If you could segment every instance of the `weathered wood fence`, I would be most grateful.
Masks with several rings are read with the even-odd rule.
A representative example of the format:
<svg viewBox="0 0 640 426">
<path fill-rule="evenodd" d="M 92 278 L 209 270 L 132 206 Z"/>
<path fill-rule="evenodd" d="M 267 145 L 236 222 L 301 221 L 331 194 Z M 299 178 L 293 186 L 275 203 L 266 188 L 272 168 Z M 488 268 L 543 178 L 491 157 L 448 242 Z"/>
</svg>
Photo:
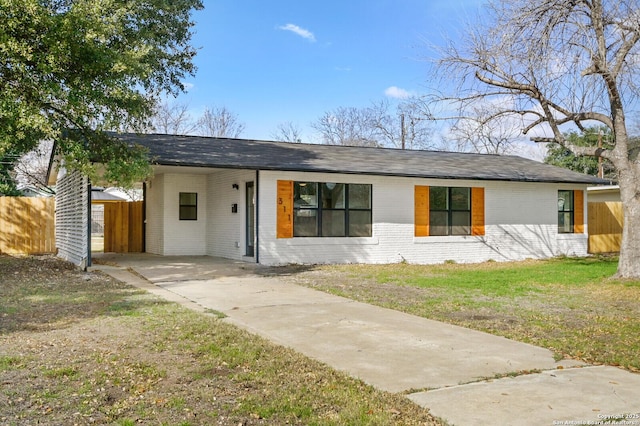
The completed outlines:
<svg viewBox="0 0 640 426">
<path fill-rule="evenodd" d="M 17 197 L 0 197 L 0 253 L 11 254 L 47 254 L 56 252 L 55 233 L 55 198 Z"/>
<path fill-rule="evenodd" d="M 588 251 L 593 254 L 604 253 L 619 252 L 622 239 L 622 231 L 624 220 L 622 206 L 622 202 L 590 202 L 588 205 L 588 218 L 589 246 Z"/>
</svg>

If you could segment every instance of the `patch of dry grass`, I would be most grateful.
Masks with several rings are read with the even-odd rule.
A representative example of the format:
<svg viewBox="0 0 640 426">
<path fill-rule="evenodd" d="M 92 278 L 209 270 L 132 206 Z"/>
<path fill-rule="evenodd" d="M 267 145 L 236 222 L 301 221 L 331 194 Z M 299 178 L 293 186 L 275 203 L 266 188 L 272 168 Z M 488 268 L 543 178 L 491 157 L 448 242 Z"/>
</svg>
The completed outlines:
<svg viewBox="0 0 640 426">
<path fill-rule="evenodd" d="M 55 259 L 0 257 L 0 424 L 84 424 L 247 425 L 416 424 L 439 425 L 427 412 L 400 395 L 382 392 L 319 363 L 227 324 L 214 314 L 200 314 L 161 300 L 102 275 L 82 273 Z"/>
</svg>

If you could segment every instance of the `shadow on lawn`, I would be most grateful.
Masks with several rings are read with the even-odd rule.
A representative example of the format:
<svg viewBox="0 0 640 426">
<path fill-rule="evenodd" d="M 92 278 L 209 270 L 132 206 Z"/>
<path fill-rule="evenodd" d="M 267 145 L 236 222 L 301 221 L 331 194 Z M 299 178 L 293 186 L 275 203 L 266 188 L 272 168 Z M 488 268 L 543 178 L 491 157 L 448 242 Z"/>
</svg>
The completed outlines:
<svg viewBox="0 0 640 426">
<path fill-rule="evenodd" d="M 167 303 L 135 288 L 99 273 L 86 273 L 63 261 L 52 257 L 20 257 L 0 256 L 0 335 L 23 331 L 46 331 L 67 327 L 76 322 L 101 316 L 133 316 L 146 307 Z"/>
<path fill-rule="evenodd" d="M 318 265 L 296 264 L 287 264 L 289 265 L 277 266 L 270 266 L 260 267 L 256 268 L 254 272 L 258 275 L 267 277 L 271 277 L 290 276 L 305 272 L 313 271 L 318 269 Z"/>
</svg>

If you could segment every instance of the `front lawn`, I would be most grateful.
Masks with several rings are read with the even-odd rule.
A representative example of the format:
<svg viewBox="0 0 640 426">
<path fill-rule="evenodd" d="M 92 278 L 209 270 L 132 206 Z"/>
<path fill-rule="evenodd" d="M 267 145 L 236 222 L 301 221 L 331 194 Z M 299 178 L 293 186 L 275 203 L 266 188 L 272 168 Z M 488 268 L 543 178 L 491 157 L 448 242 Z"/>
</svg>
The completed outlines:
<svg viewBox="0 0 640 426">
<path fill-rule="evenodd" d="M 529 261 L 505 263 L 418 265 L 403 264 L 381 265 L 349 265 L 319 266 L 290 275 L 295 282 L 343 296 L 420 316 L 487 332 L 551 349 L 559 358 L 566 357 L 580 359 L 588 362 L 620 366 L 633 371 L 640 371 L 640 281 L 609 279 L 616 272 L 617 258 L 560 258 L 543 261 Z"/>
<path fill-rule="evenodd" d="M 291 425 L 394 424 L 435 425 L 439 423 L 424 410 L 401 395 L 382 392 L 295 352 L 243 331 L 221 320 L 219 313 L 201 314 L 162 300 L 99 273 L 84 273 L 59 260 L 0 256 L 0 425 L 47 424 L 105 424 L 125 426 L 142 425 Z"/>
</svg>

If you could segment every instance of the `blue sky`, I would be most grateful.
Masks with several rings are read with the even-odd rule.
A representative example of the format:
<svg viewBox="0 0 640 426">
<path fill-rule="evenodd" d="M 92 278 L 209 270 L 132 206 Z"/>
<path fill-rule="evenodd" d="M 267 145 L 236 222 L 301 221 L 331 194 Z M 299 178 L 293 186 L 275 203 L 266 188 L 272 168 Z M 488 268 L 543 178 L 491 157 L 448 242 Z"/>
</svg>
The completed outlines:
<svg viewBox="0 0 640 426">
<path fill-rule="evenodd" d="M 178 102 L 189 104 L 193 115 L 198 116 L 205 106 L 223 106 L 235 113 L 246 126 L 242 138 L 270 139 L 279 123 L 291 122 L 303 129 L 304 142 L 315 142 L 309 124 L 326 112 L 341 107 L 363 107 L 385 98 L 393 99 L 402 93 L 423 94 L 427 84 L 427 64 L 424 59 L 431 53 L 427 43 L 442 44 L 444 33 L 453 38 L 461 30 L 463 22 L 476 15 L 483 0 L 323 0 L 319 1 L 299 0 L 204 0 L 205 9 L 194 14 L 196 24 L 193 44 L 200 49 L 195 61 L 198 68 L 196 76 L 185 80 L 189 91 L 178 98 Z"/>
</svg>

